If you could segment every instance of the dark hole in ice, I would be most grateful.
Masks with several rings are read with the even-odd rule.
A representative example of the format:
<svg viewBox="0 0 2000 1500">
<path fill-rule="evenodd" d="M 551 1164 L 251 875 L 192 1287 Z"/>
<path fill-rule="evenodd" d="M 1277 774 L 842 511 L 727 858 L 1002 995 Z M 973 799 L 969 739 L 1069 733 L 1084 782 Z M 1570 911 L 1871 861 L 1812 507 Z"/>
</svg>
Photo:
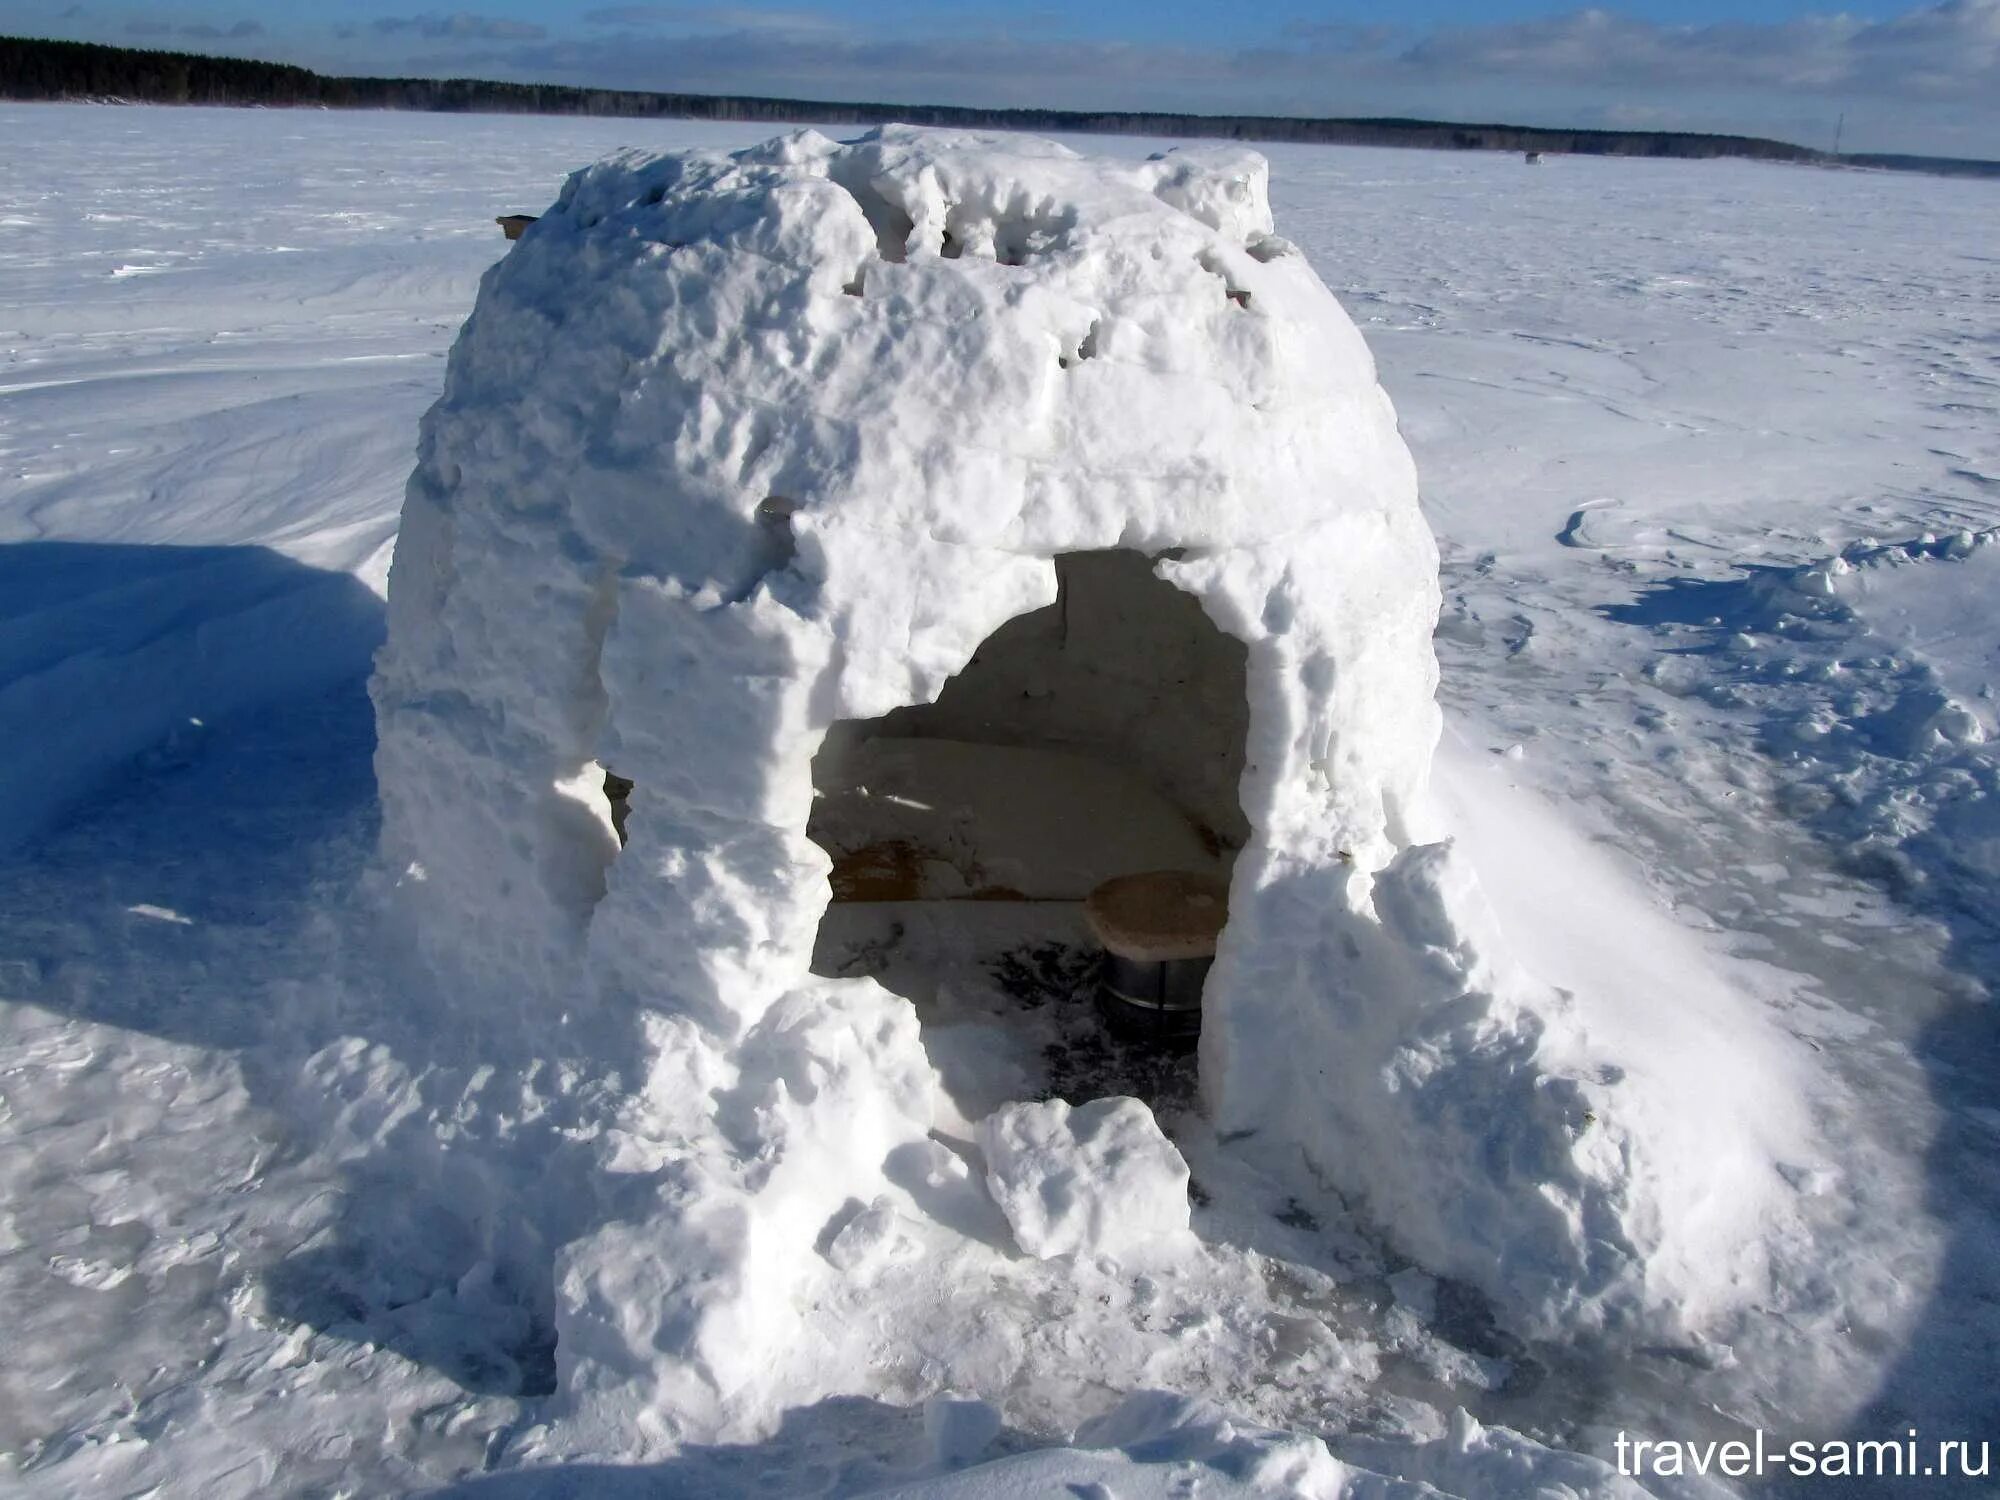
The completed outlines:
<svg viewBox="0 0 2000 1500">
<path fill-rule="evenodd" d="M 787 566 L 796 554 L 796 539 L 792 532 L 791 519 L 800 508 L 799 502 L 791 498 L 773 495 L 765 498 L 756 508 L 756 521 L 767 542 L 768 565 L 773 568 Z"/>
<path fill-rule="evenodd" d="M 1099 321 L 1093 320 L 1084 336 L 1079 342 L 1073 353 L 1059 355 L 1059 368 L 1067 369 L 1076 363 L 1093 358 L 1098 354 Z"/>
<path fill-rule="evenodd" d="M 627 842 L 627 824 L 631 794 L 635 785 L 633 781 L 608 770 L 604 773 L 603 790 L 610 807 L 612 823 L 621 847 Z"/>
</svg>

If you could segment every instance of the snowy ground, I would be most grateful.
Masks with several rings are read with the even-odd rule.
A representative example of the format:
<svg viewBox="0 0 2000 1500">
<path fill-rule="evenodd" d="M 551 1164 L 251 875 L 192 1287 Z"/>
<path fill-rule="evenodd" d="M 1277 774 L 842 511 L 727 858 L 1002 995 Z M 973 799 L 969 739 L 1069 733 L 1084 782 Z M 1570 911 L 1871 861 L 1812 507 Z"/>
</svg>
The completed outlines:
<svg viewBox="0 0 2000 1500">
<path fill-rule="evenodd" d="M 1834 1140 L 1811 1274 L 1788 1279 L 1730 1349 L 1600 1365 L 1498 1336 L 1462 1292 L 1388 1259 L 1359 1224 L 1322 1224 L 1259 1192 L 1146 1065 L 1090 1052 L 1059 1011 L 1060 971 L 1013 972 L 1014 994 L 1054 986 L 1008 1050 L 972 1044 L 1001 1022 L 968 983 L 929 1018 L 938 1062 L 976 1097 L 997 1056 L 1059 1090 L 1072 1064 L 1159 1098 L 1195 1171 L 1208 1267 L 1147 1304 L 1022 1267 L 939 1293 L 990 1305 L 994 1343 L 933 1358 L 1011 1361 L 1016 1377 L 988 1455 L 1045 1445 L 1135 1388 L 1165 1386 L 1328 1441 L 1343 1460 L 1482 1496 L 1557 1484 L 1608 1495 L 1603 1468 L 1451 1426 L 1452 1409 L 1603 1460 L 1619 1427 L 1644 1436 L 2000 1436 L 1992 1351 L 2000 1340 L 2000 1089 L 1989 1005 L 2000 867 L 1992 698 L 2000 481 L 2000 197 L 1984 184 L 1723 163 L 1608 162 L 1273 148 L 1276 212 L 1369 337 L 1417 458 L 1446 561 L 1440 646 L 1450 727 L 1438 780 L 1524 958 L 1555 983 L 1651 982 L 1673 1004 L 1673 955 L 1694 943 L 1815 1048 Z M 523 1300 L 454 1255 L 464 1227 L 427 1217 L 423 1182 L 320 1144 L 395 1134 L 311 1084 L 420 1054 L 371 951 L 357 888 L 374 832 L 365 674 L 413 434 L 480 273 L 504 249 L 491 215 L 541 207 L 569 169 L 618 145 L 745 144 L 764 130 L 683 124 L 31 107 L 0 118 L 0 826 L 0 1462 L 30 1493 L 551 1493 L 540 1480 L 472 1478 L 531 1453 L 550 1351 Z M 934 1468 L 952 1427 L 910 1405 L 936 1372 L 913 1368 L 794 1415 L 767 1445 L 693 1452 L 660 1471 L 577 1475 L 578 1492 L 848 1494 Z M 1061 1482 L 1140 1494 L 1131 1459 L 1065 1459 Z M 1213 1430 L 1164 1454 L 1226 1449 Z"/>
</svg>

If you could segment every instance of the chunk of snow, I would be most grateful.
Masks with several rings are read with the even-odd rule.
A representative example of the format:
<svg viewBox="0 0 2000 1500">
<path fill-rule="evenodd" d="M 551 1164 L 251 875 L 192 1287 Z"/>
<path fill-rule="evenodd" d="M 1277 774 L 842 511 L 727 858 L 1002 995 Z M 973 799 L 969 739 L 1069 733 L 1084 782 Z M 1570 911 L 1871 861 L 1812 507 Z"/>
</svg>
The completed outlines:
<svg viewBox="0 0 2000 1500">
<path fill-rule="evenodd" d="M 832 1265 L 851 1276 L 866 1276 L 887 1262 L 909 1258 L 919 1250 L 892 1199 L 882 1196 L 845 1223 L 827 1245 L 826 1258 Z"/>
<path fill-rule="evenodd" d="M 1074 1108 L 1060 1100 L 1006 1105 L 981 1123 L 978 1141 L 986 1159 L 986 1183 L 1025 1253 L 1041 1259 L 1072 1253 L 1117 1256 L 1189 1229 L 1188 1167 L 1144 1103 L 1130 1097 L 1109 1097 Z"/>
</svg>

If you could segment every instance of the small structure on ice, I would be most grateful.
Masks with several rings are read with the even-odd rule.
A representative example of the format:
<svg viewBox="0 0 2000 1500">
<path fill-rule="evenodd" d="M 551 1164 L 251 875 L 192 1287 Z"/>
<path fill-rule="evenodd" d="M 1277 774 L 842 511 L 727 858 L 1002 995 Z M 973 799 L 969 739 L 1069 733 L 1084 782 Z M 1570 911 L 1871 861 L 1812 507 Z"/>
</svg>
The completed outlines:
<svg viewBox="0 0 2000 1500">
<path fill-rule="evenodd" d="M 1507 962 L 1470 876 L 1428 813 L 1438 569 L 1410 461 L 1365 344 L 1300 252 L 1273 232 L 1263 159 L 1241 149 L 1178 151 L 1139 164 L 1094 160 L 1042 141 L 885 128 L 845 146 L 804 131 L 740 153 L 624 154 L 583 171 L 482 284 L 410 481 L 375 686 L 384 849 L 454 1025 L 516 1048 L 546 1121 L 604 1147 L 604 1183 L 560 1182 L 532 1213 L 484 1215 L 565 1241 L 551 1294 L 565 1396 L 600 1421 L 719 1433 L 743 1427 L 811 1352 L 816 1287 L 915 1255 L 979 1178 L 931 1135 L 935 1079 L 913 1006 L 871 979 L 814 974 L 815 937 L 830 900 L 984 898 L 1070 909 L 1106 877 L 1164 866 L 1226 878 L 1229 910 L 1207 983 L 1198 1070 L 1212 1126 L 1305 1199 L 1355 1206 L 1405 1255 L 1483 1289 L 1506 1320 L 1530 1333 L 1699 1323 L 1754 1287 L 1764 1157 L 1692 1059 L 1611 1066 L 1588 1040 L 1587 1013 Z"/>
</svg>

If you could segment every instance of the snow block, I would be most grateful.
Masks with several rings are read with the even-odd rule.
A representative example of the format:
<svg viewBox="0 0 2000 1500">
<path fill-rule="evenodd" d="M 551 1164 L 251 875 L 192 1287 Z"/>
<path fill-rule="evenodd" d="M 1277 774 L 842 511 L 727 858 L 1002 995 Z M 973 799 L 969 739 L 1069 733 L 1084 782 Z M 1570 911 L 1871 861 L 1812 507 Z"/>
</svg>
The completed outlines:
<svg viewBox="0 0 2000 1500">
<path fill-rule="evenodd" d="M 986 1184 L 1026 1254 L 1043 1259 L 1074 1253 L 1114 1256 L 1188 1230 L 1188 1167 L 1143 1102 L 1130 1097 L 1108 1097 L 1074 1108 L 1060 1100 L 1010 1105 L 994 1112 L 980 1124 L 979 1143 L 986 1160 Z"/>
</svg>

